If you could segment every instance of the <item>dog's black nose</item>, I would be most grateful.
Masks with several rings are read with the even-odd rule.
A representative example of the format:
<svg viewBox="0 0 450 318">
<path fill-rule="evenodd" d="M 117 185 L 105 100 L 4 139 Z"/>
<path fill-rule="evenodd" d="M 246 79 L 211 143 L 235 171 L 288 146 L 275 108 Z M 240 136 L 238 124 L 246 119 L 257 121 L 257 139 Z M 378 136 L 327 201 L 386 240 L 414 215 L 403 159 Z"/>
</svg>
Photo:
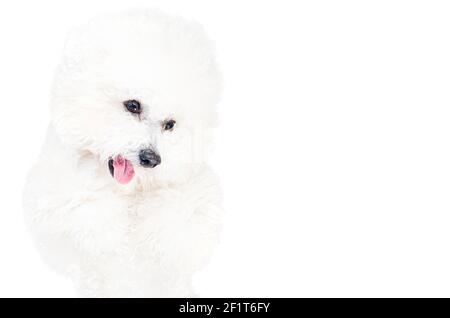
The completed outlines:
<svg viewBox="0 0 450 318">
<path fill-rule="evenodd" d="M 144 167 L 146 167 L 153 168 L 161 163 L 161 156 L 151 149 L 144 149 L 139 152 L 139 156 L 140 164 Z"/>
</svg>

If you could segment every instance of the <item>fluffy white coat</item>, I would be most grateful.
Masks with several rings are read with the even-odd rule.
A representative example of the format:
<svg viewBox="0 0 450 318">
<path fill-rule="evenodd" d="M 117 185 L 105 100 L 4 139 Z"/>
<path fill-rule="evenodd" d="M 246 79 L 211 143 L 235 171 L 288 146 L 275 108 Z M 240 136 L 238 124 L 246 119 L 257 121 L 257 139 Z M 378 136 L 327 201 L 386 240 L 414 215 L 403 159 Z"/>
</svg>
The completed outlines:
<svg viewBox="0 0 450 318">
<path fill-rule="evenodd" d="M 100 16 L 73 31 L 68 38 L 61 63 L 57 71 L 52 92 L 51 111 L 52 118 L 40 157 L 30 173 L 25 190 L 24 201 L 27 222 L 43 257 L 53 268 L 74 278 L 82 296 L 146 297 L 193 296 L 191 281 L 193 273 L 206 263 L 217 241 L 220 228 L 221 201 L 218 180 L 205 162 L 209 148 L 211 132 L 216 123 L 216 106 L 221 90 L 221 77 L 216 65 L 212 46 L 199 24 L 151 11 L 132 11 L 123 13 Z M 125 185 L 117 183 L 108 171 L 108 159 L 119 154 L 134 164 L 135 175 L 131 182 Z M 161 164 L 154 168 L 145 168 L 139 165 L 138 150 L 149 147 L 157 150 L 161 157 Z M 131 99 L 140 100 L 143 112 L 137 116 L 124 109 L 123 102 Z M 168 119 L 174 119 L 177 123 L 172 131 L 163 131 L 161 124 Z"/>
</svg>

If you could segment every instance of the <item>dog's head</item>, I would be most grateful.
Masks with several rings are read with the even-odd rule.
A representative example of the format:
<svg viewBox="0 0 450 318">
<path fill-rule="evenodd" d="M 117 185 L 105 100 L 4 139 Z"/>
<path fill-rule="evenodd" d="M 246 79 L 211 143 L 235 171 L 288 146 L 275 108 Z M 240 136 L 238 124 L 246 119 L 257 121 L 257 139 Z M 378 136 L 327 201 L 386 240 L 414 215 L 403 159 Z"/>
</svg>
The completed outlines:
<svg viewBox="0 0 450 318">
<path fill-rule="evenodd" d="M 221 77 L 216 65 L 211 44 L 198 24 L 152 12 L 133 12 L 99 17 L 72 32 L 67 40 L 62 62 L 56 74 L 52 98 L 52 123 L 59 138 L 66 144 L 78 151 L 91 153 L 107 168 L 119 183 L 128 183 L 138 171 L 143 174 L 186 164 L 193 161 L 198 143 L 203 143 L 209 130 L 216 122 L 215 105 L 220 97 Z"/>
</svg>

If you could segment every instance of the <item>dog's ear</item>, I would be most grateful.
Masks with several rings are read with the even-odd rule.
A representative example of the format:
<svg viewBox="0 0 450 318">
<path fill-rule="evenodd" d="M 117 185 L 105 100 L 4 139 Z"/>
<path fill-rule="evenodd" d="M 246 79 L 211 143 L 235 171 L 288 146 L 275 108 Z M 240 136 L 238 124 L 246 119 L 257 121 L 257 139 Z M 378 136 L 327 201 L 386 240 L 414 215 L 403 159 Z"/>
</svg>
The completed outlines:
<svg viewBox="0 0 450 318">
<path fill-rule="evenodd" d="M 82 72 L 87 63 L 96 63 L 96 61 L 101 61 L 106 57 L 106 52 L 102 49 L 100 45 L 96 45 L 96 39 L 91 36 L 90 37 L 88 25 L 85 25 L 74 28 L 70 30 L 66 38 L 63 53 L 61 65 L 62 71 L 71 73 L 74 72 Z"/>
<path fill-rule="evenodd" d="M 85 47 L 85 35 L 86 33 L 83 27 L 78 27 L 71 30 L 68 34 L 66 38 L 63 53 L 61 67 L 63 67 L 65 71 L 73 70 L 80 67 L 82 63 L 83 57 L 84 56 L 83 47 Z"/>
</svg>

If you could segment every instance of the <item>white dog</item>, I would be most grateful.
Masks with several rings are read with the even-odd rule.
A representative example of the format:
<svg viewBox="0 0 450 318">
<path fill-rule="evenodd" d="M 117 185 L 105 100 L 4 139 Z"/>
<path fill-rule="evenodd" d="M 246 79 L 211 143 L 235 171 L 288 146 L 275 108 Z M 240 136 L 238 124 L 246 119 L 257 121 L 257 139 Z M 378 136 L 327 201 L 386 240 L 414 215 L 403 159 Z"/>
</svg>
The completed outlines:
<svg viewBox="0 0 450 318">
<path fill-rule="evenodd" d="M 216 105 L 221 91 L 221 77 L 216 65 L 212 46 L 199 25 L 155 12 L 132 11 L 98 17 L 70 34 L 55 78 L 51 102 L 52 119 L 40 158 L 30 173 L 24 197 L 27 220 L 44 258 L 52 267 L 73 277 L 83 296 L 179 297 L 193 295 L 191 281 L 193 273 L 206 263 L 219 236 L 221 208 L 218 180 L 205 161 L 212 129 L 216 123 Z"/>
</svg>

